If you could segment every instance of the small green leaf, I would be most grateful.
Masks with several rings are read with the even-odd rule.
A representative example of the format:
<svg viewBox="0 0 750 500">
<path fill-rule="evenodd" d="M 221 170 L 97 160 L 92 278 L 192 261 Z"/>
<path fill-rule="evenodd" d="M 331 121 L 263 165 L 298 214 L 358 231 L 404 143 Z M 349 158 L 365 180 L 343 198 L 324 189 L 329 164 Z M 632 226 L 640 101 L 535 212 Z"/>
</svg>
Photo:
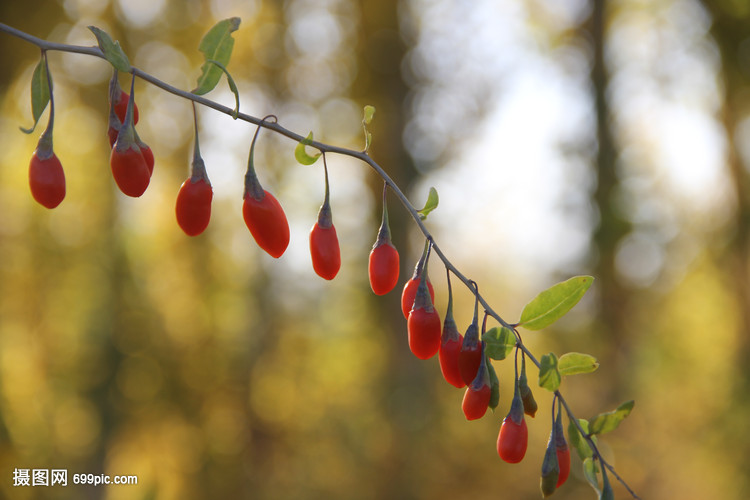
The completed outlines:
<svg viewBox="0 0 750 500">
<path fill-rule="evenodd" d="M 619 425 L 631 412 L 635 401 L 631 400 L 622 404 L 616 409 L 613 411 L 601 414 L 590 420 L 590 434 L 601 434 L 615 430 Z"/>
<path fill-rule="evenodd" d="M 220 80 L 222 73 L 222 68 L 227 66 L 231 57 L 234 44 L 234 40 L 231 34 L 238 29 L 241 21 L 239 17 L 233 17 L 218 22 L 203 37 L 199 45 L 199 51 L 203 53 L 206 62 L 202 66 L 202 73 L 198 79 L 197 86 L 192 92 L 197 95 L 202 95 L 207 93 L 214 89 Z"/>
<path fill-rule="evenodd" d="M 438 194 L 435 188 L 431 187 L 429 191 L 428 198 L 426 202 L 424 207 L 420 210 L 418 212 L 420 219 L 425 220 L 428 214 L 436 208 L 437 208 L 439 201 Z"/>
<path fill-rule="evenodd" d="M 583 472 L 584 476 L 588 482 L 597 493 L 598 494 L 602 493 L 599 487 L 597 473 L 597 469 L 595 461 L 590 457 L 583 460 Z"/>
<path fill-rule="evenodd" d="M 539 383 L 540 387 L 547 389 L 552 392 L 556 391 L 558 389 L 561 382 L 561 376 L 557 366 L 558 360 L 554 353 L 550 353 L 542 356 L 540 362 Z"/>
<path fill-rule="evenodd" d="M 599 364 L 595 357 L 587 354 L 571 352 L 562 355 L 558 361 L 558 370 L 562 376 L 580 374 L 593 372 L 598 368 Z"/>
<path fill-rule="evenodd" d="M 232 116 L 235 120 L 238 118 L 240 105 L 240 97 L 238 89 L 235 82 L 230 74 L 224 65 L 217 61 L 213 60 L 207 60 L 207 63 L 212 63 L 219 67 L 226 76 L 227 78 L 228 84 L 235 97 L 236 105 L 233 111 Z"/>
<path fill-rule="evenodd" d="M 516 338 L 512 330 L 505 327 L 494 327 L 484 333 L 482 338 L 486 343 L 485 352 L 490 359 L 501 360 L 505 359 L 516 345 Z"/>
<path fill-rule="evenodd" d="M 366 125 L 370 124 L 374 116 L 376 109 L 374 106 L 370 105 L 366 105 L 365 107 L 364 105 L 364 114 L 363 123 Z"/>
<path fill-rule="evenodd" d="M 321 155 L 320 151 L 313 156 L 309 155 L 305 150 L 305 146 L 312 144 L 313 140 L 313 134 L 314 133 L 310 132 L 307 137 L 303 139 L 299 142 L 295 148 L 295 157 L 298 162 L 304 165 L 313 165 Z"/>
<path fill-rule="evenodd" d="M 542 292 L 524 307 L 519 325 L 531 330 L 539 330 L 553 323 L 568 312 L 572 307 L 576 305 L 586 292 L 593 282 L 593 276 L 578 276 L 557 284 Z"/>
<path fill-rule="evenodd" d="M 588 458 L 593 457 L 593 451 L 587 442 L 580 433 L 574 421 L 570 421 L 568 427 L 568 434 L 570 445 L 575 448 L 581 460 Z M 589 422 L 584 419 L 578 419 L 578 422 L 587 434 L 589 431 Z M 592 440 L 596 443 L 596 436 L 591 436 Z"/>
<path fill-rule="evenodd" d="M 90 29 L 97 39 L 98 45 L 104 56 L 111 65 L 118 70 L 127 73 L 131 71 L 131 67 L 128 58 L 122 49 L 118 41 L 113 41 L 109 34 L 94 26 L 87 27 Z"/>
<path fill-rule="evenodd" d="M 492 364 L 487 360 L 487 365 L 489 373 L 490 380 L 491 394 L 490 399 L 489 406 L 493 411 L 498 407 L 500 395 L 499 390 L 499 380 Z"/>
<path fill-rule="evenodd" d="M 27 129 L 19 127 L 24 133 L 29 134 L 33 132 L 37 125 L 40 118 L 50 99 L 50 93 L 49 84 L 47 76 L 47 68 L 44 55 L 35 68 L 32 76 L 31 85 L 31 105 L 34 122 L 31 128 Z"/>
</svg>

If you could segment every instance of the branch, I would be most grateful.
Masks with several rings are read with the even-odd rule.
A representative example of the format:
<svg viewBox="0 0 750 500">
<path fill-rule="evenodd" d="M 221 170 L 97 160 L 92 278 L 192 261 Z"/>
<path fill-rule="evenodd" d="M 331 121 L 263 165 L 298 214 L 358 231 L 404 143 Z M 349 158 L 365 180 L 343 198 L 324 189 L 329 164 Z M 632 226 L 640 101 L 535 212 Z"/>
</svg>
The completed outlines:
<svg viewBox="0 0 750 500">
<path fill-rule="evenodd" d="M 411 203 L 401 189 L 377 162 L 371 158 L 366 151 L 359 151 L 328 144 L 316 140 L 307 144 L 323 153 L 337 154 L 357 159 L 369 165 L 394 193 L 422 233 L 432 244 L 432 249 L 446 268 L 464 284 L 479 301 L 486 313 L 503 326 L 513 331 L 516 338 L 516 344 L 539 370 L 541 364 L 525 345 L 514 325 L 504 320 L 489 304 L 472 284 L 472 280 L 468 278 L 450 261 L 437 244 L 418 213 L 418 209 Z M 0 30 L 34 45 L 45 51 L 56 51 L 81 54 L 106 59 L 101 50 L 95 46 L 81 46 L 51 42 L 26 33 L 0 22 Z M 235 110 L 199 95 L 177 88 L 136 67 L 132 67 L 131 72 L 139 78 L 169 93 L 235 118 Z M 597 460 L 613 474 L 635 500 L 641 499 L 624 480 L 616 472 L 613 466 L 604 459 L 589 433 L 585 432 L 560 391 L 556 389 L 554 393 L 564 407 L 570 421 L 574 422 L 580 434 L 587 442 Z M 305 137 L 282 126 L 276 121 L 268 121 L 241 112 L 236 114 L 237 119 L 268 129 L 299 143 Z"/>
</svg>

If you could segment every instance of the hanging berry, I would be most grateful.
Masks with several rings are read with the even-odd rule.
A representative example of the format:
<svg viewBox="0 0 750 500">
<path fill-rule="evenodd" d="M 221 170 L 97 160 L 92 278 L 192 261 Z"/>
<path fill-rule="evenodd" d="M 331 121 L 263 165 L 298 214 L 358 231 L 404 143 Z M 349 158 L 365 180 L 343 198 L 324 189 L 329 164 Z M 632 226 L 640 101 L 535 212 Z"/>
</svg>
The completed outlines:
<svg viewBox="0 0 750 500">
<path fill-rule="evenodd" d="M 397 284 L 399 275 L 399 255 L 397 250 L 391 240 L 386 198 L 388 185 L 384 182 L 382 205 L 382 218 L 377 237 L 369 256 L 368 274 L 371 287 L 373 291 L 376 295 L 384 295 L 391 291 Z"/>
<path fill-rule="evenodd" d="M 559 475 L 556 486 L 558 488 L 564 484 L 569 476 L 570 470 L 570 451 L 566 442 L 562 422 L 562 408 L 560 399 L 558 398 L 557 416 L 556 416 L 554 425 L 556 454 L 559 466 Z"/>
<path fill-rule="evenodd" d="M 258 126 L 252 141 L 249 155 L 248 166 L 245 178 L 245 185 L 243 199 L 243 217 L 246 224 L 257 244 L 272 257 L 279 258 L 285 251 L 289 243 L 290 236 L 288 222 L 282 207 L 275 197 L 262 187 L 257 177 L 254 166 L 254 148 L 261 126 L 272 115 L 264 118 Z"/>
<path fill-rule="evenodd" d="M 340 248 L 335 228 L 332 221 L 332 213 L 330 204 L 329 181 L 325 153 L 323 158 L 325 181 L 325 192 L 324 201 L 318 213 L 317 221 L 311 229 L 309 238 L 310 242 L 310 250 L 313 268 L 318 275 L 327 280 L 332 280 L 337 274 L 341 265 Z"/>
<path fill-rule="evenodd" d="M 478 318 L 478 300 L 479 294 L 476 283 L 472 282 L 475 289 L 475 300 L 474 315 L 471 323 L 467 329 L 464 335 L 458 358 L 459 368 L 462 379 L 466 385 L 471 384 L 477 374 L 481 362 L 482 354 L 482 350 L 479 337 Z"/>
<path fill-rule="evenodd" d="M 429 359 L 439 352 L 441 337 L 441 324 L 439 316 L 433 305 L 426 282 L 426 271 L 421 276 L 414 304 L 409 314 L 407 322 L 408 340 L 410 348 L 413 354 L 420 359 Z M 426 268 L 430 245 L 429 244 L 425 261 Z"/>
<path fill-rule="evenodd" d="M 490 403 L 491 391 L 491 386 L 489 373 L 487 365 L 488 360 L 484 353 L 484 342 L 482 342 L 481 350 L 482 356 L 481 363 L 475 378 L 468 386 L 464 395 L 462 406 L 463 411 L 467 420 L 475 420 L 483 417 Z"/>
<path fill-rule="evenodd" d="M 412 278 L 406 282 L 402 292 L 401 303 L 404 318 L 408 318 L 410 312 L 414 304 L 423 271 L 428 250 L 429 240 L 425 244 L 422 256 L 416 264 Z M 430 297 L 434 303 L 434 290 L 428 276 L 426 281 Z"/>
<path fill-rule="evenodd" d="M 208 225 L 210 220 L 213 193 L 211 184 L 206 171 L 205 164 L 200 154 L 199 146 L 197 120 L 195 105 L 193 105 L 195 137 L 194 142 L 194 151 L 191 172 L 191 176 L 182 183 L 177 197 L 175 210 L 178 224 L 185 233 L 190 236 L 196 236 L 202 233 Z"/>
<path fill-rule="evenodd" d="M 47 208 L 51 209 L 57 207 L 64 199 L 66 192 L 66 182 L 62 165 L 53 150 L 54 100 L 52 89 L 52 83 L 47 62 L 46 53 L 42 51 L 42 57 L 47 79 L 47 85 L 49 89 L 49 98 L 50 110 L 47 128 L 43 132 L 33 153 L 29 166 L 29 183 L 31 194 L 36 201 Z"/>
<path fill-rule="evenodd" d="M 518 368 L 517 364 L 518 352 L 518 347 L 516 353 L 515 381 L 514 386 L 514 395 L 509 412 L 502 422 L 497 442 L 497 450 L 500 457 L 505 461 L 509 463 L 518 463 L 524 458 L 527 447 L 528 439 L 528 431 L 524 417 L 523 402 L 520 396 L 518 384 Z"/>
<path fill-rule="evenodd" d="M 132 197 L 140 197 L 145 191 L 149 184 L 151 175 L 148 166 L 135 137 L 135 130 L 133 124 L 134 99 L 130 99 L 123 123 L 117 134 L 117 139 L 113 146 L 110 158 L 110 164 L 114 179 L 121 191 L 125 194 Z M 134 89 L 135 75 L 133 75 L 131 83 L 131 95 L 133 95 Z"/>
<path fill-rule="evenodd" d="M 519 387 L 519 391 L 523 402 L 524 412 L 527 415 L 533 418 L 538 410 L 538 406 L 535 400 L 532 392 L 528 384 L 528 380 L 526 374 L 525 354 L 522 352 L 521 356 L 522 362 L 521 372 L 518 383 Z"/>
<path fill-rule="evenodd" d="M 466 386 L 460 374 L 458 358 L 461 346 L 463 341 L 463 337 L 458 330 L 453 315 L 453 311 L 452 288 L 450 278 L 450 271 L 446 269 L 448 288 L 448 305 L 444 321 L 439 352 L 439 361 L 442 373 L 446 381 L 458 388 Z"/>
</svg>

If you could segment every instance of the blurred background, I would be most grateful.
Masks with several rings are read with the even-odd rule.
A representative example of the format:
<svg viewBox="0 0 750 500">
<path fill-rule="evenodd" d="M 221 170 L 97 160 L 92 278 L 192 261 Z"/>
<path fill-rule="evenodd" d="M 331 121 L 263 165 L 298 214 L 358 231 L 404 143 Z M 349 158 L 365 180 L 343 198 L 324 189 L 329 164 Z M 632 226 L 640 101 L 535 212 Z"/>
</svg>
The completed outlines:
<svg viewBox="0 0 750 500">
<path fill-rule="evenodd" d="M 363 149 L 362 106 L 376 105 L 371 154 L 420 207 L 433 185 L 442 201 L 426 222 L 442 249 L 508 321 L 516 321 L 524 304 L 543 288 L 578 273 L 596 276 L 590 293 L 568 316 L 546 331 L 522 333 L 533 353 L 587 351 L 602 362 L 597 373 L 565 379 L 562 389 L 578 417 L 588 418 L 635 398 L 635 412 L 613 433 L 601 439 L 603 451 L 641 498 L 741 499 L 749 486 L 750 354 L 750 5 L 744 0 L 477 0 L 469 3 L 444 0 L 110 0 L 25 0 L 0 3 L 0 22 L 53 41 L 92 46 L 91 24 L 118 38 L 133 64 L 176 87 L 191 90 L 200 72 L 199 39 L 217 21 L 234 15 L 242 18 L 229 68 L 240 89 L 242 111 L 259 117 L 273 112 L 288 129 L 340 146 Z M 512 362 L 495 363 L 501 382 L 501 406 L 478 421 L 466 422 L 460 407 L 463 392 L 443 382 L 436 359 L 420 362 L 409 353 L 398 296 L 422 249 L 423 237 L 391 196 L 391 229 L 402 260 L 400 285 L 385 297 L 374 297 L 367 280 L 367 258 L 379 226 L 381 180 L 364 165 L 329 154 L 333 215 L 342 247 L 343 268 L 332 283 L 313 273 L 306 238 L 323 198 L 322 163 L 304 168 L 293 160 L 293 142 L 263 131 L 255 155 L 260 182 L 281 200 L 293 234 L 287 254 L 275 261 L 255 245 L 240 216 L 244 172 L 254 127 L 208 109 L 198 110 L 201 149 L 215 190 L 211 225 L 199 238 L 186 237 L 175 223 L 174 199 L 189 170 L 193 134 L 190 104 L 138 80 L 139 134 L 153 149 L 157 162 L 149 189 L 139 200 L 122 196 L 111 179 L 106 135 L 108 63 L 77 54 L 49 53 L 56 107 L 55 150 L 66 171 L 67 197 L 52 212 L 35 203 L 28 190 L 28 163 L 47 118 L 27 137 L 17 127 L 30 127 L 29 83 L 39 49 L 3 33 L 0 45 L 0 497 L 78 499 L 331 498 L 364 499 L 540 498 L 539 473 L 549 429 L 550 394 L 535 390 L 541 411 L 529 421 L 529 449 L 523 463 L 511 466 L 498 459 L 494 442 L 512 395 Z M 13 487 L 14 468 L 68 469 L 68 487 Z M 138 475 L 138 486 L 73 486 L 73 473 Z M 595 498 L 574 456 L 571 478 L 554 496 L 561 499 Z M 470 291 L 454 286 L 458 328 L 468 327 L 472 308 Z M 442 317 L 447 301 L 444 267 L 434 258 L 429 268 Z M 208 97 L 233 107 L 234 99 L 224 81 Z M 626 489 L 615 483 L 616 498 L 629 498 Z"/>
</svg>

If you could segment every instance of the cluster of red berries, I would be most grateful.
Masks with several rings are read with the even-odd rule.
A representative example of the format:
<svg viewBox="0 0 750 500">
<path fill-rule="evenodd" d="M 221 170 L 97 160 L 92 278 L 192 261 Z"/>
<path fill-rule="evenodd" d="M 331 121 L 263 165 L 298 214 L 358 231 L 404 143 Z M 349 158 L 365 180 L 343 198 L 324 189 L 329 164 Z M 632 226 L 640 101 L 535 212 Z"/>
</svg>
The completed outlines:
<svg viewBox="0 0 750 500">
<path fill-rule="evenodd" d="M 408 341 L 411 352 L 420 359 L 430 359 L 437 353 L 442 374 L 447 382 L 458 388 L 466 387 L 462 403 L 462 410 L 467 420 L 475 420 L 484 416 L 488 408 L 496 408 L 499 392 L 497 377 L 490 361 L 483 338 L 487 316 L 483 322 L 481 337 L 478 322 L 478 291 L 475 284 L 475 304 L 473 320 L 462 337 L 453 318 L 452 293 L 450 281 L 450 271 L 447 271 L 449 296 L 446 317 L 441 326 L 439 315 L 434 306 L 434 291 L 426 272 L 431 245 L 429 240 L 412 276 L 402 291 L 402 312 L 407 321 Z M 509 463 L 518 463 L 524 458 L 527 449 L 528 433 L 524 415 L 535 416 L 537 405 L 527 381 L 525 369 L 525 354 L 516 346 L 516 371 L 513 398 L 509 412 L 502 422 L 497 440 L 497 451 L 500 458 Z M 562 429 L 561 413 L 558 402 L 557 416 L 553 421 L 553 428 L 542 470 L 542 491 L 545 496 L 550 495 L 567 480 L 570 468 L 570 454 Z M 519 375 L 518 363 L 519 351 L 521 359 L 521 369 Z M 553 451 L 552 458 L 547 457 L 550 453 L 549 448 Z"/>
</svg>

